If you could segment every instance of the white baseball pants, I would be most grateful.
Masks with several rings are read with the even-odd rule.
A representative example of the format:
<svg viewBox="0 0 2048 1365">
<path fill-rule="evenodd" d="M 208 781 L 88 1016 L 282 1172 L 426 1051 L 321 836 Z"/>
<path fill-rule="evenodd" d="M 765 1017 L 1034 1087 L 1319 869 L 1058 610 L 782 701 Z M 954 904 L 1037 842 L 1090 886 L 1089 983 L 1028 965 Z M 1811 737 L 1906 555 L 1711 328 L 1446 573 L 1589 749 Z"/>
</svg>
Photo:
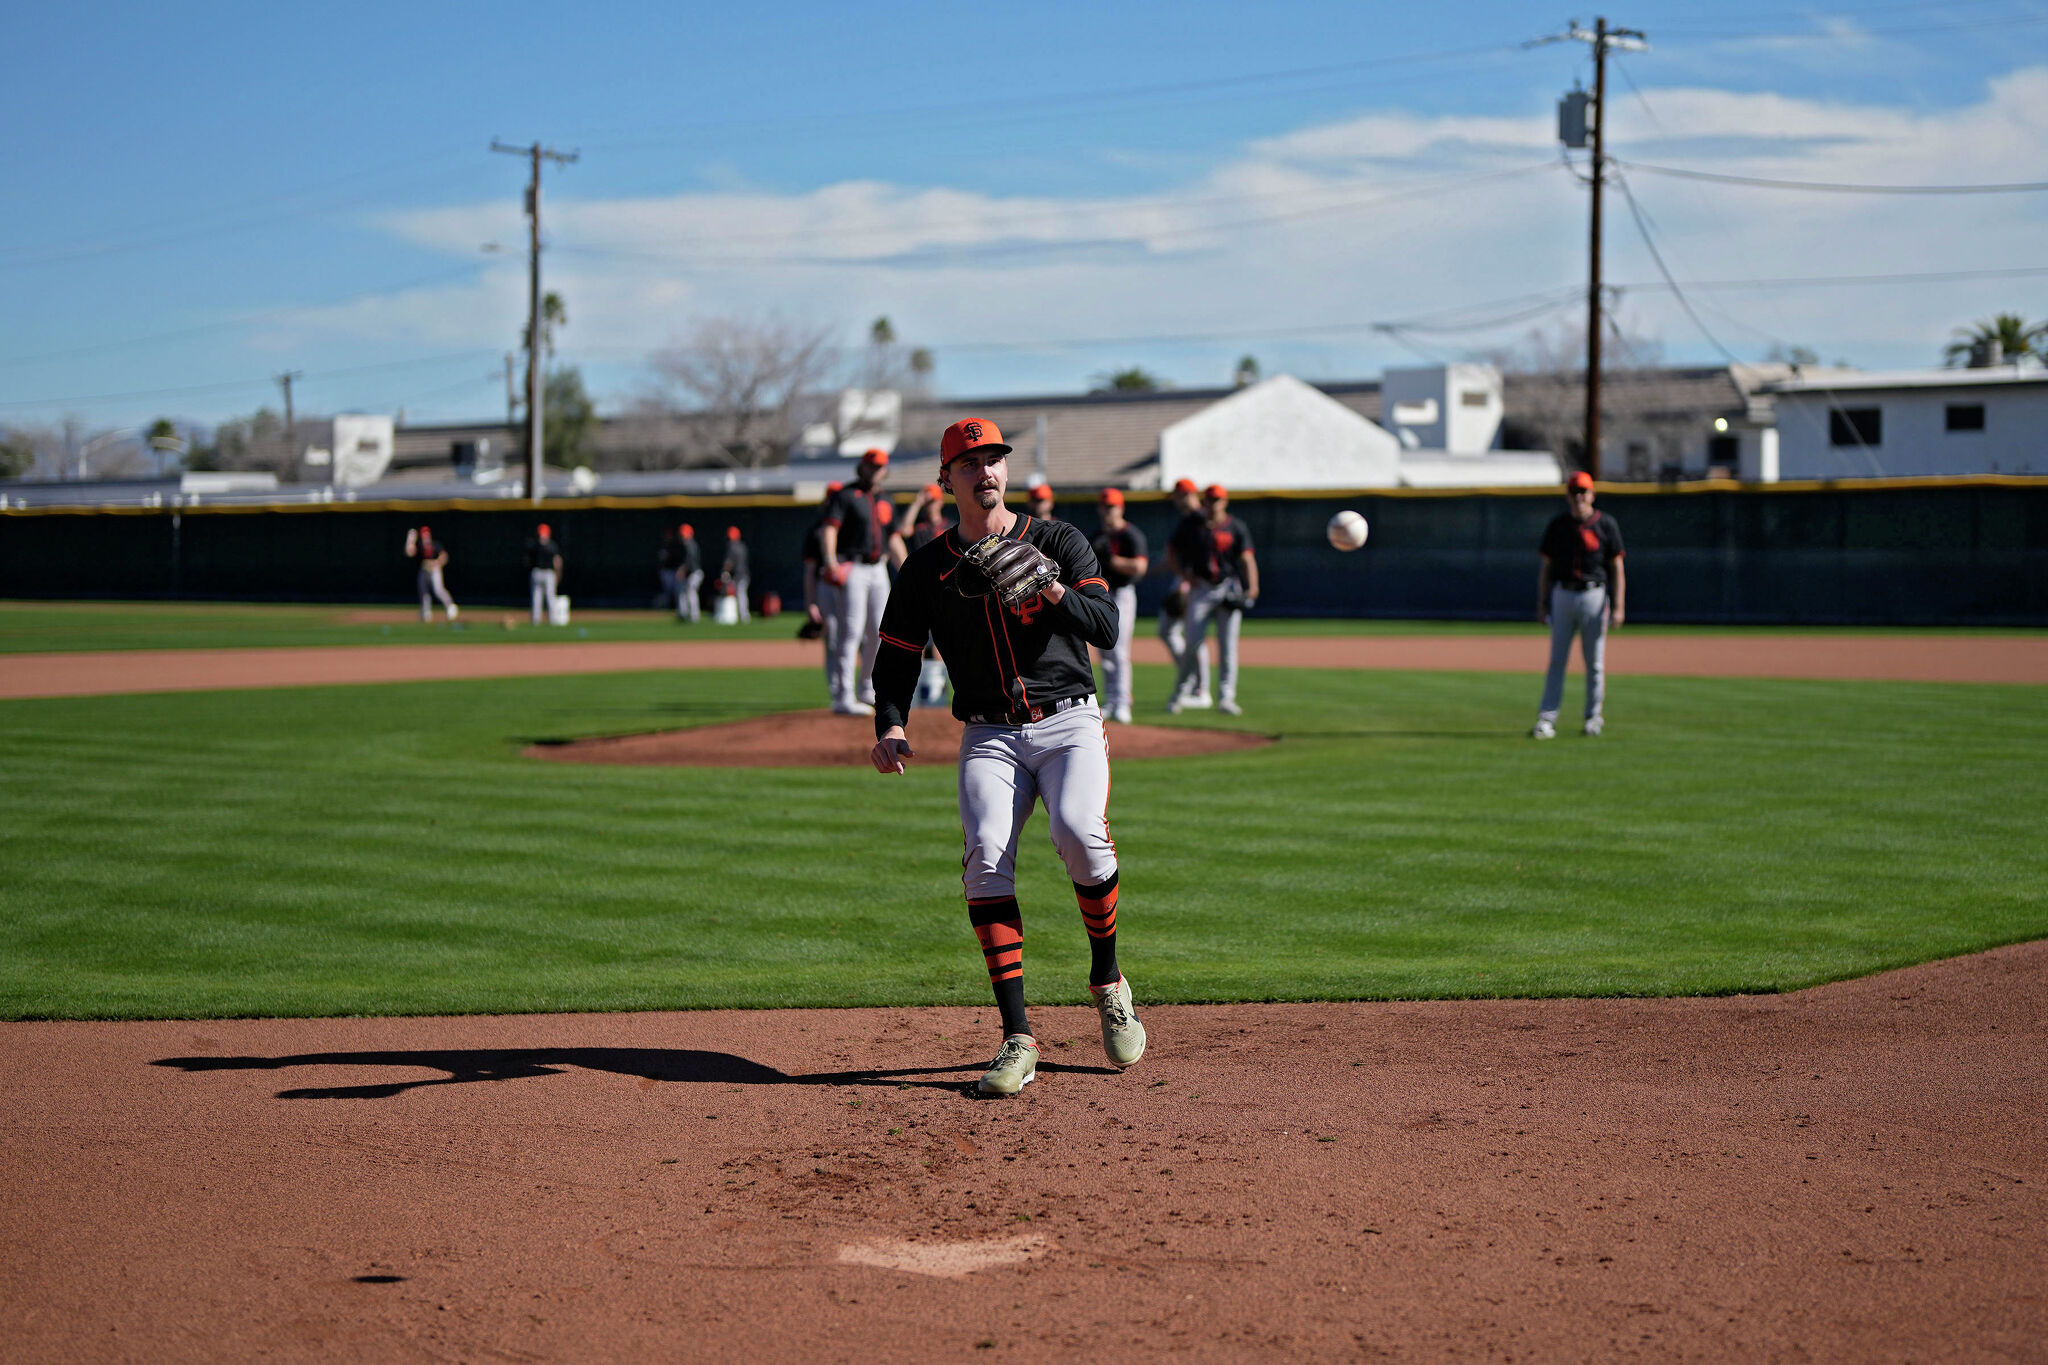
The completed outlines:
<svg viewBox="0 0 2048 1365">
<path fill-rule="evenodd" d="M 702 569 L 694 571 L 677 571 L 674 576 L 675 608 L 678 619 L 691 622 L 699 621 L 701 614 L 700 591 L 704 575 Z"/>
<path fill-rule="evenodd" d="M 821 572 L 815 581 L 814 598 L 821 617 L 823 654 L 823 665 L 829 700 L 835 706 L 842 702 L 843 693 L 839 683 L 839 662 L 838 644 L 842 631 L 843 604 L 840 589 L 828 581 Z"/>
<path fill-rule="evenodd" d="M 1158 618 L 1158 634 L 1176 665 L 1175 696 L 1208 695 L 1210 689 L 1209 666 L 1206 651 L 1197 651 L 1192 660 L 1187 657 L 1186 616 L 1173 617 L 1162 610 Z"/>
<path fill-rule="evenodd" d="M 889 582 L 885 563 L 866 564 L 850 563 L 847 581 L 837 589 L 841 598 L 840 631 L 834 656 L 838 666 L 832 682 L 834 705 L 856 702 L 872 705 L 875 697 L 871 673 L 879 646 L 879 629 L 889 593 Z"/>
<path fill-rule="evenodd" d="M 1116 644 L 1111 650 L 1099 653 L 1104 683 L 1102 697 L 1104 707 L 1113 714 L 1132 705 L 1133 698 L 1131 650 L 1137 610 L 1135 586 L 1127 585 L 1113 590 L 1112 595 L 1118 611 L 1119 630 Z"/>
<path fill-rule="evenodd" d="M 1579 633 L 1586 672 L 1585 720 L 1601 718 L 1604 701 L 1604 652 L 1607 598 L 1604 586 L 1596 585 L 1577 591 L 1558 583 L 1551 588 L 1551 653 L 1538 718 L 1554 724 L 1561 707 L 1573 633 Z"/>
<path fill-rule="evenodd" d="M 1235 702 L 1242 610 L 1225 604 L 1225 584 L 1197 584 L 1190 595 L 1187 617 L 1187 650 L 1198 659 L 1202 656 L 1209 623 L 1214 620 L 1218 644 L 1217 701 Z"/>
<path fill-rule="evenodd" d="M 534 625 L 542 624 L 550 619 L 557 593 L 557 575 L 552 568 L 536 568 L 530 571 L 531 603 L 531 620 Z"/>
<path fill-rule="evenodd" d="M 431 621 L 433 604 L 437 599 L 453 620 L 456 608 L 443 582 L 443 571 L 436 566 L 418 570 L 417 583 L 421 620 Z"/>
<path fill-rule="evenodd" d="M 963 882 L 969 902 L 1015 895 L 1015 856 L 1021 834 L 1037 799 L 1045 802 L 1052 840 L 1072 882 L 1080 886 L 1099 886 L 1118 870 L 1106 818 L 1110 773 L 1102 715 L 1093 698 L 1026 727 L 974 724 L 964 727 L 959 759 L 959 801 L 964 839 Z"/>
</svg>

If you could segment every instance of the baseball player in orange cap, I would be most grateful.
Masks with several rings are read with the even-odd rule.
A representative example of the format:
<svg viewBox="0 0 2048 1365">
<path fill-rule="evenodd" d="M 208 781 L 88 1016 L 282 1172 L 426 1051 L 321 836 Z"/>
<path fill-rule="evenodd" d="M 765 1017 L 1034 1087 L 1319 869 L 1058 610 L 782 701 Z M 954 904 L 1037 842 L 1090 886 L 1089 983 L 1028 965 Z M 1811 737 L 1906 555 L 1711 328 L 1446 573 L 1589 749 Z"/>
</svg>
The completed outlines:
<svg viewBox="0 0 2048 1365">
<path fill-rule="evenodd" d="M 870 448 L 859 461 L 854 482 L 842 488 L 828 505 L 821 532 L 820 576 L 838 589 L 840 617 L 831 685 L 833 711 L 842 714 L 873 714 L 873 693 L 870 675 L 879 646 L 879 630 L 890 592 L 887 564 L 887 523 L 878 512 L 876 495 L 886 477 L 890 455 L 880 448 Z"/>
<path fill-rule="evenodd" d="M 1580 635 L 1586 674 L 1584 735 L 1597 738 L 1603 731 L 1605 633 L 1625 621 L 1624 541 L 1613 517 L 1594 508 L 1594 480 L 1583 470 L 1570 474 L 1566 486 L 1567 509 L 1549 522 L 1539 546 L 1538 619 L 1551 628 L 1551 653 L 1537 721 L 1530 734 L 1538 740 L 1555 737 L 1573 634 Z"/>
<path fill-rule="evenodd" d="M 549 524 L 539 523 L 535 535 L 526 542 L 525 560 L 528 567 L 531 593 L 531 623 L 537 625 L 552 619 L 563 563 L 562 555 L 552 536 Z"/>
<path fill-rule="evenodd" d="M 1200 490 L 1193 480 L 1182 477 L 1171 489 L 1172 504 L 1180 517 L 1168 541 L 1165 558 L 1175 580 L 1160 604 L 1157 633 L 1176 663 L 1176 678 L 1169 709 L 1206 708 L 1211 705 L 1208 657 L 1203 649 L 1188 650 L 1185 612 L 1191 591 L 1189 561 L 1197 552 L 1197 540 L 1203 516 Z"/>
<path fill-rule="evenodd" d="M 727 527 L 727 546 L 721 572 L 721 581 L 730 587 L 736 600 L 737 620 L 742 623 L 750 620 L 749 596 L 750 576 L 749 552 L 737 525 Z"/>
<path fill-rule="evenodd" d="M 1198 656 L 1204 647 L 1207 628 L 1213 619 L 1218 640 L 1217 709 L 1232 716 L 1241 714 L 1236 690 L 1241 612 L 1254 605 L 1259 594 L 1259 574 L 1248 525 L 1228 513 L 1228 491 L 1219 484 L 1213 484 L 1203 491 L 1204 518 L 1198 526 L 1186 567 L 1192 578 L 1187 621 L 1187 648 Z M 1169 704 L 1170 712 L 1182 709 L 1178 698 Z"/>
<path fill-rule="evenodd" d="M 1036 803 L 1045 804 L 1052 839 L 1073 884 L 1091 947 L 1089 990 L 1099 1012 L 1106 1055 L 1119 1068 L 1138 1062 L 1147 1042 L 1116 958 L 1118 862 L 1106 819 L 1111 770 L 1087 647 L 1108 650 L 1116 644 L 1117 611 L 1087 540 L 1074 526 L 1006 508 L 1009 449 L 994 422 L 969 418 L 949 426 L 941 442 L 941 481 L 955 497 L 958 525 L 910 555 L 898 576 L 882 629 L 883 650 L 874 667 L 876 743 L 870 757 L 881 774 L 901 774 L 914 753 L 906 731 L 924 640 L 934 638 L 955 682 L 953 714 L 962 721 L 957 793 L 964 834 L 963 886 L 997 1003 L 1004 1041 L 977 1087 L 985 1095 L 1013 1095 L 1035 1078 L 1039 1053 L 1025 1009 L 1021 914 L 1016 896 L 1015 867 L 1021 831 Z"/>
<path fill-rule="evenodd" d="M 443 574 L 449 559 L 447 547 L 436 539 L 430 526 L 422 525 L 407 532 L 406 556 L 417 561 L 416 585 L 422 622 L 431 622 L 434 601 L 438 600 L 445 609 L 447 620 L 452 623 L 459 617 L 459 610 L 445 586 Z"/>
<path fill-rule="evenodd" d="M 1028 487 L 1026 511 L 1033 517 L 1045 521 L 1054 520 L 1053 511 L 1055 503 L 1053 490 L 1045 480 L 1036 480 Z"/>
<path fill-rule="evenodd" d="M 1103 488 L 1099 498 L 1101 528 L 1092 546 L 1119 613 L 1118 643 L 1101 655 L 1106 706 L 1113 720 L 1126 724 L 1132 723 L 1131 639 L 1136 623 L 1136 582 L 1143 577 L 1150 562 L 1144 533 L 1125 519 L 1125 496 L 1119 488 Z"/>
</svg>

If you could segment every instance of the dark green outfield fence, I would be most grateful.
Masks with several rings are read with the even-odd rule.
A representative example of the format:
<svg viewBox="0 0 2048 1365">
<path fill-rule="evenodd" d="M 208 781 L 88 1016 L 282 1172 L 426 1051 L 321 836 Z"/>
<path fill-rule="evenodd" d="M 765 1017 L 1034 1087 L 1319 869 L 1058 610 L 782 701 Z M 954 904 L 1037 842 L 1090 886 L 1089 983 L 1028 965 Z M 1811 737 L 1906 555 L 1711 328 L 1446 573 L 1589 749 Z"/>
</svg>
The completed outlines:
<svg viewBox="0 0 2048 1365">
<path fill-rule="evenodd" d="M 10 597 L 355 602 L 412 600 L 413 572 L 401 554 L 407 528 L 426 521 L 452 552 L 447 582 L 459 602 L 524 603 L 523 545 L 536 522 L 551 522 L 567 560 L 563 589 L 581 606 L 646 606 L 656 590 L 656 555 L 664 528 L 691 521 L 715 573 L 728 524 L 739 526 L 754 555 L 753 589 L 800 601 L 799 543 L 816 509 L 786 502 L 600 498 L 551 502 L 543 512 L 496 503 L 319 505 L 306 507 L 0 511 L 0 592 Z M 1693 622 L 2048 625 L 2048 480 L 1901 480 L 1865 485 L 1696 485 L 1668 490 L 1603 489 L 1598 503 L 1620 521 L 1627 542 L 1630 616 L 1641 621 Z M 1521 619 L 1532 612 L 1539 533 L 1563 503 L 1554 493 L 1488 492 L 1243 496 L 1232 507 L 1252 529 L 1264 581 L 1261 615 Z M 1368 518 L 1372 535 L 1364 551 L 1342 555 L 1326 545 L 1323 527 L 1332 513 L 1348 506 Z M 1128 509 L 1159 555 L 1171 528 L 1166 502 L 1134 494 Z M 1076 499 L 1062 509 L 1092 534 L 1093 507 Z M 1164 584 L 1147 581 L 1140 610 L 1151 611 Z"/>
</svg>

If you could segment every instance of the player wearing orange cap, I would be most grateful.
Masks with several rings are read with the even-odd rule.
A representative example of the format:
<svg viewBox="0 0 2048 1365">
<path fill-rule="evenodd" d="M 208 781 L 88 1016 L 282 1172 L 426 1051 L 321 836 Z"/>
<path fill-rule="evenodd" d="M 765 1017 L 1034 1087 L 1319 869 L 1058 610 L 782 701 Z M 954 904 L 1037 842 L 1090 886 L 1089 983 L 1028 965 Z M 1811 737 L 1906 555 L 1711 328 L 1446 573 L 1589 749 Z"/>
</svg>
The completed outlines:
<svg viewBox="0 0 2048 1365">
<path fill-rule="evenodd" d="M 872 668 L 879 648 L 879 633 L 890 590 L 887 565 L 887 523 L 877 508 L 876 495 L 886 478 L 889 454 L 876 447 L 865 452 L 857 468 L 854 482 L 842 488 L 827 508 L 821 533 L 821 577 L 839 588 L 839 628 L 830 683 L 833 711 L 842 714 L 873 714 Z"/>
<path fill-rule="evenodd" d="M 1015 881 L 1019 839 L 1033 807 L 1043 801 L 1052 837 L 1076 894 L 1092 950 L 1088 984 L 1100 1018 L 1106 1055 L 1119 1068 L 1140 1060 L 1147 1041 L 1117 959 L 1118 860 L 1106 819 L 1111 771 L 1088 647 L 1109 650 L 1116 644 L 1117 614 L 1088 542 L 1074 526 L 1013 511 L 1004 505 L 1009 450 L 994 422 L 969 418 L 949 426 L 941 441 L 941 480 L 955 498 L 958 526 L 911 554 L 901 570 L 883 627 L 884 650 L 876 662 L 875 768 L 883 774 L 901 774 L 914 755 L 906 730 L 924 640 L 934 638 L 954 678 L 953 714 L 963 722 L 956 784 L 964 841 L 962 885 L 995 997 L 1004 1041 L 977 1087 L 986 1096 L 1014 1095 L 1035 1078 L 1040 1050 L 1028 1022 L 1023 982 L 1022 922 Z"/>
<path fill-rule="evenodd" d="M 1204 650 L 1187 648 L 1186 610 L 1191 588 L 1190 558 L 1197 553 L 1197 539 L 1203 518 L 1200 491 L 1192 479 L 1182 478 L 1171 489 L 1172 505 L 1180 517 L 1169 537 L 1164 559 L 1175 580 L 1160 604 L 1157 632 L 1176 664 L 1176 677 L 1170 701 L 1182 707 L 1201 709 L 1211 705 L 1208 659 Z"/>
<path fill-rule="evenodd" d="M 525 561 L 528 567 L 531 593 L 531 623 L 537 625 L 553 618 L 563 564 L 562 555 L 547 523 L 540 523 L 525 545 Z"/>
<path fill-rule="evenodd" d="M 1150 562 L 1144 533 L 1125 519 L 1125 498 L 1120 488 L 1104 488 L 1099 497 L 1101 529 L 1092 546 L 1118 611 L 1119 627 L 1117 645 L 1101 654 L 1105 696 L 1103 700 L 1113 720 L 1129 725 L 1132 720 L 1131 638 L 1136 622 L 1136 582 L 1144 576 Z"/>
<path fill-rule="evenodd" d="M 701 608 L 699 597 L 703 576 L 701 552 L 691 523 L 681 523 L 664 541 L 661 559 L 664 591 L 672 597 L 676 616 L 680 621 L 695 622 L 700 618 Z"/>
<path fill-rule="evenodd" d="M 449 560 L 447 546 L 436 539 L 430 527 L 422 525 L 409 531 L 406 544 L 407 557 L 417 562 L 416 586 L 422 622 L 431 622 L 433 603 L 438 600 L 445 608 L 447 619 L 451 624 L 459 617 L 459 609 L 450 596 L 444 582 L 443 573 Z"/>
<path fill-rule="evenodd" d="M 727 546 L 721 572 L 721 582 L 736 600 L 737 620 L 742 623 L 750 620 L 749 596 L 750 574 L 749 553 L 738 526 L 734 525 L 727 528 Z"/>
<path fill-rule="evenodd" d="M 1026 511 L 1032 516 L 1043 521 L 1054 520 L 1053 512 L 1055 501 L 1053 491 L 1045 480 L 1036 480 L 1028 487 Z"/>
<path fill-rule="evenodd" d="M 1584 735 L 1597 738 L 1604 729 L 1604 650 L 1606 631 L 1622 626 L 1625 616 L 1624 545 L 1615 518 L 1594 508 L 1594 480 L 1583 470 L 1572 473 L 1566 483 L 1567 510 L 1548 523 L 1539 547 L 1538 619 L 1551 627 L 1551 654 L 1536 724 L 1530 734 L 1538 740 L 1555 737 L 1573 634 L 1580 635 L 1586 674 Z"/>
<path fill-rule="evenodd" d="M 1242 520 L 1228 513 L 1228 492 L 1218 483 L 1202 491 L 1204 512 L 1187 565 L 1192 578 L 1187 625 L 1187 650 L 1198 655 L 1202 651 L 1209 623 L 1215 622 L 1218 645 L 1216 709 L 1232 716 L 1242 714 L 1236 697 L 1241 613 L 1255 603 L 1259 593 L 1259 575 L 1249 528 Z M 1177 712 L 1183 707 L 1177 697 L 1168 710 Z"/>
</svg>

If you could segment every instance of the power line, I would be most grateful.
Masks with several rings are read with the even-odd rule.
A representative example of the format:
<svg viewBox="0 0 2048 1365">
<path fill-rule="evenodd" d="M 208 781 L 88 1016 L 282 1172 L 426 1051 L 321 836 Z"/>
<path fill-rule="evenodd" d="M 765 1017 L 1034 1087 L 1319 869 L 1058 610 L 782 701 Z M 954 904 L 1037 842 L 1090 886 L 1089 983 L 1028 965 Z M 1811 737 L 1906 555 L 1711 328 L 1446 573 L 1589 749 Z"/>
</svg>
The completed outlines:
<svg viewBox="0 0 2048 1365">
<path fill-rule="evenodd" d="M 1924 185 L 1868 184 L 1784 180 L 1710 172 L 1609 158 L 1614 164 L 1632 170 L 1682 179 L 1773 189 L 1855 194 L 1942 195 L 1969 195 L 2048 192 L 2048 181 L 1977 184 Z"/>
</svg>

